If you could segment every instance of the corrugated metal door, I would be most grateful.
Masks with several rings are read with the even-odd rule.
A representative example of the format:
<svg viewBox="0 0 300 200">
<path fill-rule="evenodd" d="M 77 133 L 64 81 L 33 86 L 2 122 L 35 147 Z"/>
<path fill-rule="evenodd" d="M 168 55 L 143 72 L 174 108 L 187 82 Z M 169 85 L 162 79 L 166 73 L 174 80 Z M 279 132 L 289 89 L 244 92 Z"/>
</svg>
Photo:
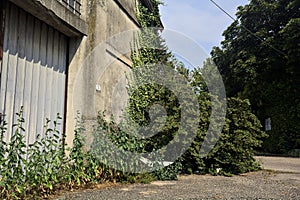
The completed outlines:
<svg viewBox="0 0 300 200">
<path fill-rule="evenodd" d="M 22 105 L 24 108 L 24 116 L 26 123 L 23 125 L 26 130 L 26 139 L 28 144 L 35 140 L 37 134 L 43 135 L 46 118 L 55 119 L 58 112 L 64 118 L 65 90 L 67 57 L 67 37 L 13 4 L 9 4 L 6 14 L 3 54 L 1 77 L 0 106 L 0 112 L 5 113 L 5 120 L 9 123 L 7 138 L 11 137 L 12 131 L 12 124 L 17 122 L 15 113 L 19 111 Z M 63 123 L 64 119 L 62 119 L 59 128 L 62 132 Z"/>
</svg>

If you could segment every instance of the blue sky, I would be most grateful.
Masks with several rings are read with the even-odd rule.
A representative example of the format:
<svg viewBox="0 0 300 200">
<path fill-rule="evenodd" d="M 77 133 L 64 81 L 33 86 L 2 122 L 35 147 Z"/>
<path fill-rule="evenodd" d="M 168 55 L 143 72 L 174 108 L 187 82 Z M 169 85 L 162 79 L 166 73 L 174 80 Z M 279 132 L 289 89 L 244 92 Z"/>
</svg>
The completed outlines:
<svg viewBox="0 0 300 200">
<path fill-rule="evenodd" d="M 231 19 L 214 5 L 210 0 L 163 0 L 165 5 L 160 7 L 161 18 L 167 33 L 168 30 L 175 31 L 189 38 L 195 42 L 201 47 L 203 48 L 207 56 L 210 52 L 213 46 L 219 46 L 221 41 L 223 40 L 222 34 L 225 29 L 232 23 L 232 19 Z M 215 0 L 219 5 L 234 17 L 238 6 L 247 4 L 250 1 L 246 0 Z M 167 41 L 169 47 L 170 42 L 166 34 L 165 38 Z"/>
</svg>

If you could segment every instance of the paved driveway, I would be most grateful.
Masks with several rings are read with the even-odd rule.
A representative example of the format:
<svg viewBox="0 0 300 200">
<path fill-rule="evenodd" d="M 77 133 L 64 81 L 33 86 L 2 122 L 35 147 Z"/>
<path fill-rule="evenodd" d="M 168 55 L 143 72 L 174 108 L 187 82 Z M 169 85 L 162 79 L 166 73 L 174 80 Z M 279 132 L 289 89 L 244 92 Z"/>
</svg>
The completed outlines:
<svg viewBox="0 0 300 200">
<path fill-rule="evenodd" d="M 266 170 L 267 169 L 283 172 L 287 172 L 298 173 L 300 174 L 300 158 L 292 158 L 274 157 L 268 157 L 260 156 L 255 158 L 258 160 Z"/>
<path fill-rule="evenodd" d="M 167 199 L 165 200 L 182 199 L 188 200 L 197 199 L 291 199 L 300 200 L 300 159 L 265 157 L 257 157 L 257 159 L 261 161 L 266 169 L 275 170 L 278 172 L 270 171 L 262 171 L 249 173 L 238 176 L 228 177 L 219 176 L 201 175 L 181 176 L 178 181 L 168 181 L 164 182 L 158 181 L 145 185 L 141 184 L 125 185 L 114 188 L 95 190 L 88 190 L 65 194 L 57 199 L 94 200 L 102 199 L 105 200 L 115 200 L 156 199 Z"/>
</svg>

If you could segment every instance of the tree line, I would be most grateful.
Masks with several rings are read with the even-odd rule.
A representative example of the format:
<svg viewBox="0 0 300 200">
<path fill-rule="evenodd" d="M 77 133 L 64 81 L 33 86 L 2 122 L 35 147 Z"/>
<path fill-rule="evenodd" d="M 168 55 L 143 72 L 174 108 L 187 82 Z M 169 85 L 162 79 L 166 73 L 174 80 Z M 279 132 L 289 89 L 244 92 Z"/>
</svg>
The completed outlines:
<svg viewBox="0 0 300 200">
<path fill-rule="evenodd" d="M 267 152 L 278 153 L 288 153 L 295 149 L 300 149 L 300 70 L 299 66 L 300 60 L 300 0 L 251 0 L 248 5 L 240 6 L 236 15 L 237 19 L 224 31 L 223 35 L 225 38 L 221 43 L 221 47 L 214 47 L 211 53 L 213 60 L 217 65 L 225 83 L 226 91 L 228 97 L 237 97 L 250 100 L 254 112 L 265 127 L 269 136 L 264 141 L 262 150 Z"/>
</svg>

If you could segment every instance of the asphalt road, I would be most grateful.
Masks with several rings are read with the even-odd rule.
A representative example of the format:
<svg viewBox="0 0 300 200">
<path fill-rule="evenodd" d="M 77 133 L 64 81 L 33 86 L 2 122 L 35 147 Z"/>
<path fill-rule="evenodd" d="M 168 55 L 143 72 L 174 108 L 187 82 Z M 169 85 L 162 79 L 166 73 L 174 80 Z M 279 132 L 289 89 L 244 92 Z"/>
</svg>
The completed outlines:
<svg viewBox="0 0 300 200">
<path fill-rule="evenodd" d="M 64 194 L 56 199 L 95 200 L 101 199 L 106 200 L 115 200 L 156 199 L 162 199 L 171 200 L 175 199 L 179 200 L 214 199 L 291 199 L 300 200 L 300 159 L 271 157 L 256 157 L 256 159 L 260 161 L 266 170 L 244 174 L 237 176 L 230 177 L 202 175 L 181 176 L 178 181 L 167 181 L 165 182 L 157 181 L 150 184 L 141 184 L 125 185 L 113 188 L 94 190 L 88 190 Z"/>
<path fill-rule="evenodd" d="M 296 173 L 300 174 L 300 158 L 293 158 L 275 157 L 270 157 L 260 156 L 255 158 L 257 159 L 262 165 L 265 169 L 273 170 L 281 172 L 289 172 Z"/>
</svg>

